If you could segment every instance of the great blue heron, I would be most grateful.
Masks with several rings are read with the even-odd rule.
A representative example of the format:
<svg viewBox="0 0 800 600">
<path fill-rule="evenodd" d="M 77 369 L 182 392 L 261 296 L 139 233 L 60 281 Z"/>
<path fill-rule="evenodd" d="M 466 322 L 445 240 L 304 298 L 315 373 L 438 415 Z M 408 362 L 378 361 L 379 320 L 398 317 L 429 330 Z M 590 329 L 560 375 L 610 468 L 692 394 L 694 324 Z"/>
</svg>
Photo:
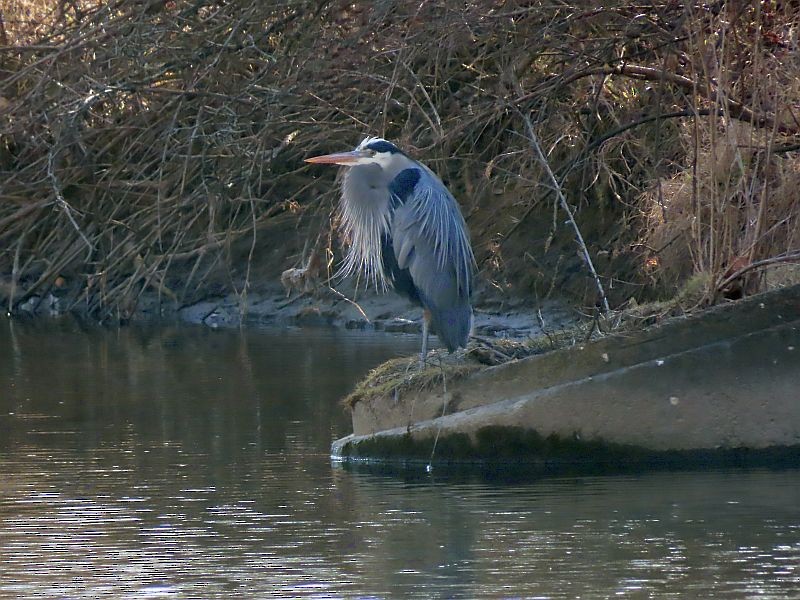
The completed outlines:
<svg viewBox="0 0 800 600">
<path fill-rule="evenodd" d="M 467 344 L 472 324 L 471 292 L 474 258 L 466 225 L 456 201 L 438 177 L 426 166 L 412 159 L 393 144 L 381 138 L 367 137 L 352 151 L 304 159 L 310 163 L 343 165 L 349 167 L 343 178 L 341 208 L 343 230 L 350 243 L 341 272 L 344 276 L 362 272 L 368 284 L 384 290 L 391 287 L 423 307 L 421 363 L 425 363 L 429 330 L 433 330 L 450 352 Z"/>
</svg>

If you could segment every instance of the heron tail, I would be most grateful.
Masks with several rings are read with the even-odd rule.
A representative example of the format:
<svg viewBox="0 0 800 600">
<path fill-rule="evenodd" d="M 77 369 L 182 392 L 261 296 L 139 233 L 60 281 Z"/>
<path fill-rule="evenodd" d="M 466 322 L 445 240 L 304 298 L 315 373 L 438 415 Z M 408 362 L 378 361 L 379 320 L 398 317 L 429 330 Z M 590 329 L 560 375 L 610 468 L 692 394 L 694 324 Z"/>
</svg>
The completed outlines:
<svg viewBox="0 0 800 600">
<path fill-rule="evenodd" d="M 440 309 L 430 307 L 432 330 L 452 353 L 457 347 L 466 347 L 472 327 L 473 317 L 472 308 L 468 302 L 457 306 Z"/>
</svg>

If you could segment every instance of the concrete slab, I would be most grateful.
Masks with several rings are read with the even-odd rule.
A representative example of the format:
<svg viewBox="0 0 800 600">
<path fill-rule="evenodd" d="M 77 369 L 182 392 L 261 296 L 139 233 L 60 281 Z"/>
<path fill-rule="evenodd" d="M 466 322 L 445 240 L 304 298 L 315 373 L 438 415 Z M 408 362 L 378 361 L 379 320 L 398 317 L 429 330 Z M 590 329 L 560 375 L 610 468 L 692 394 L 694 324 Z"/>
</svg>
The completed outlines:
<svg viewBox="0 0 800 600">
<path fill-rule="evenodd" d="M 353 409 L 354 435 L 334 443 L 331 453 L 339 459 L 404 460 L 429 458 L 434 440 L 438 438 L 436 456 L 439 461 L 509 460 L 526 461 L 593 460 L 600 456 L 622 461 L 678 453 L 723 453 L 743 450 L 800 449 L 800 287 L 796 286 L 716 308 L 697 316 L 673 320 L 665 325 L 623 336 L 616 336 L 490 368 L 449 385 L 447 391 L 422 392 L 402 398 L 380 397 L 358 402 Z M 444 401 L 449 413 L 440 418 Z"/>
</svg>

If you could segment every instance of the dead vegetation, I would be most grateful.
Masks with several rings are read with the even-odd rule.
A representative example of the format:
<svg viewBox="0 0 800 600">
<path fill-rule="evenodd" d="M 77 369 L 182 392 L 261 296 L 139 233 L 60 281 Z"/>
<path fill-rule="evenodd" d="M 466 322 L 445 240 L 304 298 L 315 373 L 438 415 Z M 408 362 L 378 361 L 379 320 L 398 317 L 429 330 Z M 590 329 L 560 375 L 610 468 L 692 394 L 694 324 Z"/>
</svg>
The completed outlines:
<svg viewBox="0 0 800 600">
<path fill-rule="evenodd" d="M 732 123 L 723 131 L 702 131 L 692 170 L 685 170 L 659 182 L 644 196 L 643 207 L 649 207 L 643 237 L 643 245 L 650 250 L 644 264 L 649 272 L 658 271 L 659 280 L 676 288 L 697 274 L 707 275 L 705 300 L 715 301 L 719 296 L 734 299 L 754 293 L 789 278 L 787 268 L 797 264 L 800 253 L 800 161 L 795 157 L 788 157 L 766 151 L 771 142 L 759 131 L 740 123 Z"/>
<path fill-rule="evenodd" d="M 465 351 L 449 354 L 444 350 L 435 350 L 430 353 L 425 368 L 419 368 L 419 357 L 391 359 L 369 372 L 367 376 L 357 383 L 353 391 L 342 400 L 343 405 L 351 409 L 359 402 L 367 398 L 388 397 L 400 394 L 419 393 L 441 387 L 470 375 L 485 366 L 472 354 L 472 349 L 476 347 L 476 343 L 470 343 L 470 347 Z"/>
<path fill-rule="evenodd" d="M 221 284 L 245 299 L 256 272 L 278 278 L 284 270 L 327 260 L 335 237 L 318 232 L 336 225 L 332 176 L 303 165 L 301 157 L 349 147 L 367 133 L 392 138 L 442 175 L 460 199 L 472 231 L 483 276 L 498 291 L 540 298 L 559 293 L 593 306 L 596 289 L 529 141 L 523 119 L 529 118 L 584 238 L 612 305 L 674 293 L 693 275 L 706 283 L 701 303 L 791 280 L 800 249 L 798 234 L 800 142 L 800 9 L 796 1 L 740 2 L 655 2 L 644 7 L 617 0 L 571 6 L 556 1 L 451 3 L 444 1 L 355 3 L 319 0 L 111 0 L 10 1 L 0 9 L 0 293 L 8 311 L 55 291 L 99 319 L 127 317 L 147 290 L 179 306 Z M 286 230 L 299 238 L 314 237 L 321 241 L 300 256 L 262 251 L 286 245 Z"/>
</svg>

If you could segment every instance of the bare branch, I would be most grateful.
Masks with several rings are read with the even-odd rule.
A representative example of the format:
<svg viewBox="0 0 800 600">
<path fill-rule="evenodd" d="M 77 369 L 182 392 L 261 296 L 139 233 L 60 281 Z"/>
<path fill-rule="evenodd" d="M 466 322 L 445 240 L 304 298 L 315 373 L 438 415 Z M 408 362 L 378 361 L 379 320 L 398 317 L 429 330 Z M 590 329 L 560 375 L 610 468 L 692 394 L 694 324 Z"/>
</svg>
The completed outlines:
<svg viewBox="0 0 800 600">
<path fill-rule="evenodd" d="M 589 252 L 580 230 L 576 222 L 572 211 L 561 189 L 561 187 L 552 171 L 539 143 L 530 119 L 528 115 L 520 113 L 526 127 L 528 138 L 531 148 L 547 174 L 551 182 L 562 209 L 567 214 L 568 220 L 574 229 L 576 240 L 591 274 L 594 279 L 602 304 L 603 312 L 610 312 L 610 307 L 602 283 L 595 269 Z"/>
</svg>

